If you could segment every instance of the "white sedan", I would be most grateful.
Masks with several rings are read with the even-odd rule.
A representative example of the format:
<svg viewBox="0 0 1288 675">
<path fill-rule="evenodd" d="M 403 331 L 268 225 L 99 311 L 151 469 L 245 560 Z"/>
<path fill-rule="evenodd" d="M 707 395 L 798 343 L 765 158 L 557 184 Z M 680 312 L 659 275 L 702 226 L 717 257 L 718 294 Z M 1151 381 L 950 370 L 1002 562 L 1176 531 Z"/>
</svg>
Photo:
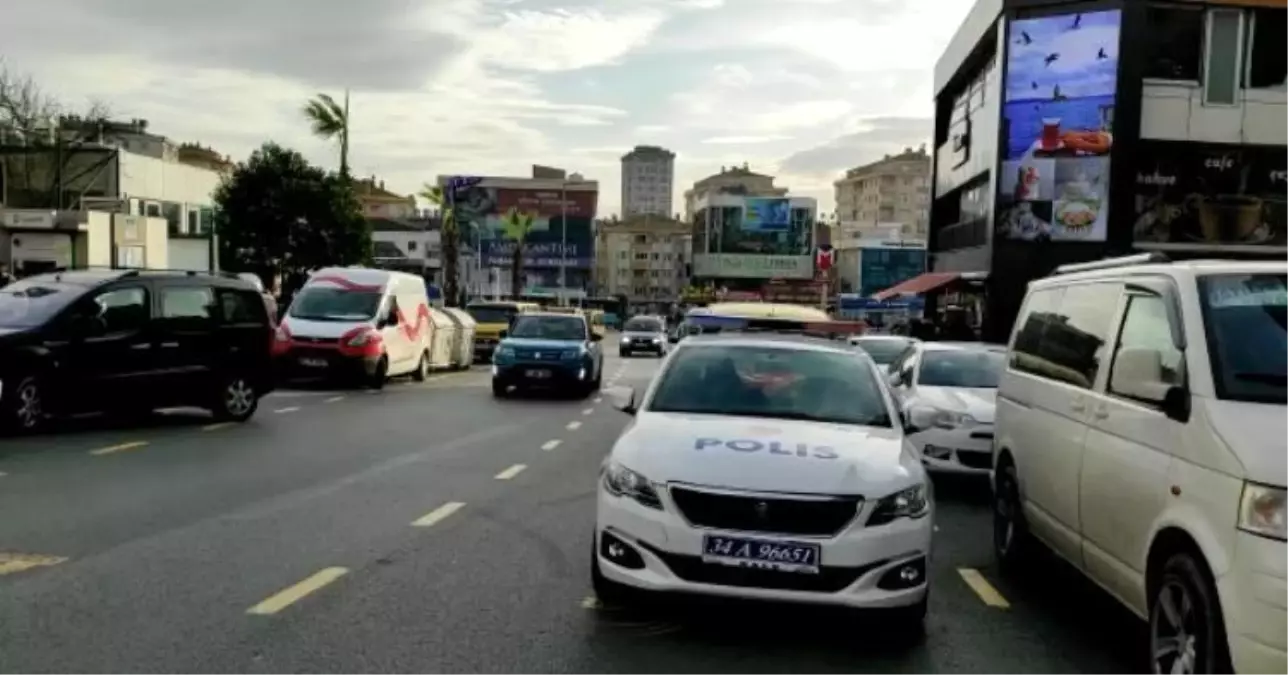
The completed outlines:
<svg viewBox="0 0 1288 675">
<path fill-rule="evenodd" d="M 599 482 L 592 583 L 601 601 L 620 602 L 636 591 L 679 592 L 888 610 L 893 625 L 919 630 L 926 612 L 928 559 L 932 540 L 933 499 L 925 471 L 905 438 L 896 404 L 872 359 L 843 343 L 790 336 L 734 334 L 692 336 L 680 343 L 646 391 L 623 393 L 618 406 L 636 417 L 615 443 L 604 463 Z"/>
<path fill-rule="evenodd" d="M 901 402 L 909 425 L 909 435 L 928 469 L 940 472 L 979 475 L 988 475 L 992 467 L 992 449 L 996 393 L 1000 377 L 1005 367 L 1006 349 L 1003 345 L 962 342 L 923 342 L 916 345 L 890 365 L 890 383 Z"/>
</svg>

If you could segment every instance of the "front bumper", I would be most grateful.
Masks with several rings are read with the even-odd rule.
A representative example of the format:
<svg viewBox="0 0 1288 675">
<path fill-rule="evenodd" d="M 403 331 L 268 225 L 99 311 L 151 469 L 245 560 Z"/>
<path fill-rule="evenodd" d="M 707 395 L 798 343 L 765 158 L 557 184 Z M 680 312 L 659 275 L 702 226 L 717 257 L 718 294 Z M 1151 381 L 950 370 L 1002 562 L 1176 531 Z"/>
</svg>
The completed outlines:
<svg viewBox="0 0 1288 675">
<path fill-rule="evenodd" d="M 666 340 L 659 341 L 631 339 L 619 341 L 619 353 L 623 354 L 627 354 L 639 352 L 660 354 L 664 352 L 666 347 Z"/>
<path fill-rule="evenodd" d="M 591 366 L 583 361 L 518 361 L 492 365 L 492 380 L 500 384 L 527 387 L 556 388 L 587 384 L 592 378 Z M 547 373 L 538 377 L 537 373 Z"/>
<path fill-rule="evenodd" d="M 683 519 L 665 490 L 659 490 L 664 509 L 649 508 L 628 497 L 613 496 L 599 481 L 595 554 L 602 574 L 607 580 L 645 591 L 696 594 L 867 609 L 887 609 L 911 606 L 923 600 L 928 592 L 927 571 L 931 549 L 933 512 L 914 520 L 902 519 L 871 528 L 863 526 L 876 501 L 865 502 L 849 525 L 831 537 L 781 536 L 693 527 Z M 704 562 L 702 556 L 704 534 L 819 543 L 821 550 L 819 574 L 809 574 L 744 568 Z M 619 564 L 610 559 L 608 545 L 628 546 L 630 564 Z M 919 571 L 916 582 L 890 585 L 890 580 L 909 566 Z"/>
<path fill-rule="evenodd" d="M 1237 535 L 1231 569 L 1218 581 L 1219 594 L 1224 612 L 1231 657 L 1235 672 L 1260 673 L 1288 673 L 1285 643 L 1288 632 L 1288 589 L 1285 582 L 1286 572 L 1285 543 L 1240 531 Z"/>
<path fill-rule="evenodd" d="M 951 429 L 934 428 L 917 432 L 909 437 L 927 470 L 942 473 L 985 476 L 990 474 L 992 467 L 992 448 L 994 429 L 991 424 Z"/>
<path fill-rule="evenodd" d="M 334 349 L 292 348 L 274 357 L 275 372 L 279 378 L 288 379 L 318 377 L 342 379 L 375 376 L 381 355 L 355 356 L 345 355 Z"/>
</svg>

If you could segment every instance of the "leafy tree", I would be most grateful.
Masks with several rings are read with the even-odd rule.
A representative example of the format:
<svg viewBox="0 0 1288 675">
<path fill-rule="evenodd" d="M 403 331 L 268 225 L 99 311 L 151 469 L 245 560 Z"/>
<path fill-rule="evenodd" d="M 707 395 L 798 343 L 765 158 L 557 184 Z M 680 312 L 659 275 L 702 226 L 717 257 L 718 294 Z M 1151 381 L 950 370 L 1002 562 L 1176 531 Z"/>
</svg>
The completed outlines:
<svg viewBox="0 0 1288 675">
<path fill-rule="evenodd" d="M 526 237 L 531 230 L 535 219 L 533 214 L 519 211 L 512 207 L 501 219 L 502 229 L 504 235 L 515 242 L 511 265 L 511 287 L 514 298 L 518 299 L 522 293 L 522 271 L 525 249 Z"/>
<path fill-rule="evenodd" d="M 443 263 L 443 296 L 446 303 L 454 306 L 460 297 L 459 284 L 459 250 L 460 234 L 453 207 L 442 187 L 426 183 L 417 195 L 434 205 L 440 210 L 442 222 L 441 233 L 441 244 Z"/>
<path fill-rule="evenodd" d="M 320 267 L 366 263 L 371 255 L 371 238 L 369 226 L 347 179 L 309 164 L 300 153 L 268 142 L 253 153 L 247 161 L 239 164 L 223 179 L 215 194 L 217 208 L 216 231 L 220 245 L 220 264 L 226 270 L 255 272 L 267 283 L 279 272 L 290 290 L 303 281 L 308 271 Z"/>
<path fill-rule="evenodd" d="M 345 90 L 343 106 L 336 102 L 329 94 L 318 93 L 315 98 L 308 101 L 303 110 L 304 116 L 309 122 L 314 135 L 327 141 L 338 141 L 340 152 L 340 175 L 346 178 L 350 175 L 348 162 L 350 121 L 349 110 L 349 92 Z"/>
</svg>

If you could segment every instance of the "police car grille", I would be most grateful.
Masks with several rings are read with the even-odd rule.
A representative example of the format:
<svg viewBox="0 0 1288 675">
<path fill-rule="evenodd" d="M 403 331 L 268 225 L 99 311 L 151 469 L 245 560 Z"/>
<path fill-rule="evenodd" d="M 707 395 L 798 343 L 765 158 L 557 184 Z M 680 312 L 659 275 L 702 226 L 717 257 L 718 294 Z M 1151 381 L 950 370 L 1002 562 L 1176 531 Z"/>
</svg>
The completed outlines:
<svg viewBox="0 0 1288 675">
<path fill-rule="evenodd" d="M 683 516 L 695 526 L 721 529 L 797 535 L 827 536 L 837 533 L 854 519 L 863 499 L 859 497 L 831 497 L 820 499 L 771 498 L 708 492 L 673 485 L 670 489 L 670 496 Z"/>
</svg>

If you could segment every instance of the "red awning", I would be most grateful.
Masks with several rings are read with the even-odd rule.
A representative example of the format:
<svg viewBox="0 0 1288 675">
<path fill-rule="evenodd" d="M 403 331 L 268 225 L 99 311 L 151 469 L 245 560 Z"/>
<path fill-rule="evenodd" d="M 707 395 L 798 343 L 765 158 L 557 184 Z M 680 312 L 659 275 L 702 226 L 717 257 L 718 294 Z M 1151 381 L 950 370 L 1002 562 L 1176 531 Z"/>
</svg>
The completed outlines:
<svg viewBox="0 0 1288 675">
<path fill-rule="evenodd" d="M 940 288 L 960 278 L 961 273 L 925 273 L 872 295 L 872 300 L 883 301 L 899 296 L 911 296 L 920 295 Z"/>
</svg>

